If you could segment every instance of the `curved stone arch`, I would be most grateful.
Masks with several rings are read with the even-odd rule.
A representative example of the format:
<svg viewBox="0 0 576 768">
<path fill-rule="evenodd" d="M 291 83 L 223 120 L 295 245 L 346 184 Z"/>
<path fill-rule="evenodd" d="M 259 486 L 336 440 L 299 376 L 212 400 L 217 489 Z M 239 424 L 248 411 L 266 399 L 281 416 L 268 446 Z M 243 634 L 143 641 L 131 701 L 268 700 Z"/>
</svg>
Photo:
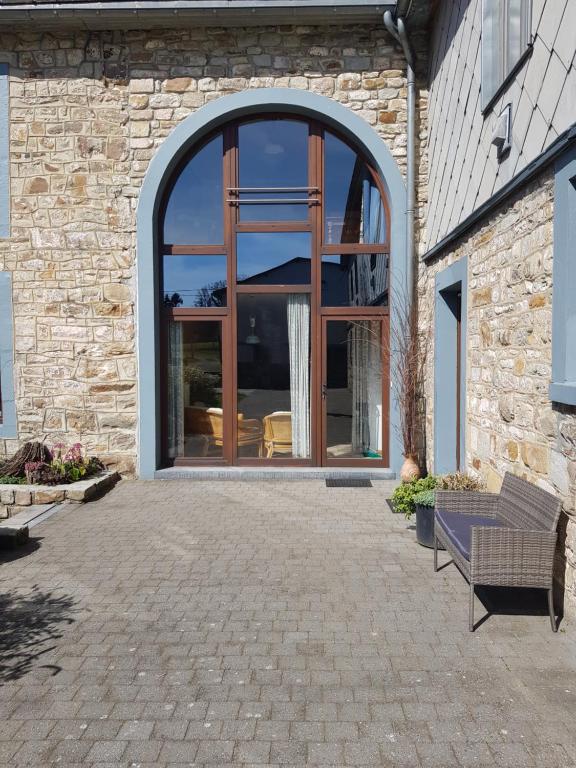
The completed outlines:
<svg viewBox="0 0 576 768">
<path fill-rule="evenodd" d="M 217 99 L 190 115 L 169 134 L 152 159 L 141 188 L 137 212 L 137 302 L 136 306 L 138 358 L 138 473 L 140 478 L 153 479 L 160 453 L 160 409 L 158 363 L 159 357 L 159 260 L 157 256 L 157 225 L 159 210 L 164 191 L 178 163 L 186 152 L 210 132 L 229 121 L 253 114 L 292 113 L 312 118 L 336 129 L 362 150 L 379 173 L 387 193 L 390 209 L 390 252 L 391 261 L 390 288 L 395 300 L 391 302 L 391 321 L 390 338 L 394 339 L 395 318 L 399 302 L 406 299 L 406 188 L 397 164 L 385 143 L 369 124 L 347 107 L 326 97 L 306 91 L 287 88 L 263 88 L 244 91 Z M 398 438 L 398 406 L 391 395 L 390 400 L 390 468 L 398 472 L 402 462 L 402 448 Z M 392 359 L 389 367 L 392 375 L 396 367 Z"/>
</svg>

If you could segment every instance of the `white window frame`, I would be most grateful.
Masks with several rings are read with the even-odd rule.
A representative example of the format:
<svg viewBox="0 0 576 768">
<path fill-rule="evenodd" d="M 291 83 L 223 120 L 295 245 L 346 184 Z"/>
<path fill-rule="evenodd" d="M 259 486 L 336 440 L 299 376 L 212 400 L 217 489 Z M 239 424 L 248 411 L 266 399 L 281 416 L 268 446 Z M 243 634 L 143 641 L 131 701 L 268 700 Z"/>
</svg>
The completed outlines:
<svg viewBox="0 0 576 768">
<path fill-rule="evenodd" d="M 532 21 L 532 0 L 482 0 L 481 91 L 481 110 L 486 111 L 530 50 L 532 45 L 531 25 Z M 514 25 L 513 13 L 516 13 L 516 24 Z M 513 41 L 514 32 L 517 40 Z"/>
</svg>

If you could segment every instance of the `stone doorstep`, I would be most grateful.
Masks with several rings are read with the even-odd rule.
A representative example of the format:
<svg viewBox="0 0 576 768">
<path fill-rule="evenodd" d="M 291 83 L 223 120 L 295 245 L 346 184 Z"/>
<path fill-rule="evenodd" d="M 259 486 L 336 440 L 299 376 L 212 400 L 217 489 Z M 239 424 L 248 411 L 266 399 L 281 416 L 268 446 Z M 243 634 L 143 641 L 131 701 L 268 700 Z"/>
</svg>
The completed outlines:
<svg viewBox="0 0 576 768">
<path fill-rule="evenodd" d="M 18 512 L 24 507 L 49 505 L 68 500 L 78 502 L 88 501 L 115 484 L 119 477 L 117 471 L 106 471 L 92 478 L 65 485 L 57 485 L 53 486 L 25 484 L 21 485 L 0 484 L 0 502 L 10 518 L 10 508 L 17 508 Z"/>
<path fill-rule="evenodd" d="M 0 537 L 7 537 L 21 539 L 27 539 L 29 535 L 29 527 L 35 525 L 38 518 L 43 519 L 47 512 L 55 507 L 55 504 L 45 504 L 43 505 L 31 505 L 13 515 L 3 523 L 0 524 Z"/>
<path fill-rule="evenodd" d="M 10 538 L 18 541 L 25 542 L 29 536 L 29 529 L 28 525 L 15 524 L 9 523 L 0 524 L 0 538 Z"/>
<path fill-rule="evenodd" d="M 154 480 L 226 480 L 251 481 L 272 480 L 277 481 L 300 480 L 317 480 L 350 478 L 384 481 L 394 481 L 396 477 L 394 472 L 388 468 L 352 467 L 278 467 L 266 466 L 240 467 L 236 466 L 220 467 L 172 467 L 156 470 Z"/>
</svg>

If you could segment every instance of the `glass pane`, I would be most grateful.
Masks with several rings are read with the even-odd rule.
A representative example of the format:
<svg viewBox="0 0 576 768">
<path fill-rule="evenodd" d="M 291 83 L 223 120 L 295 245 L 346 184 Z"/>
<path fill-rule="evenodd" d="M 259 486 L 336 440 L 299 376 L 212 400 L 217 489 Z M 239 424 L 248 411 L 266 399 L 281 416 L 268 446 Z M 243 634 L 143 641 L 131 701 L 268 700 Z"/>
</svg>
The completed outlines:
<svg viewBox="0 0 576 768">
<path fill-rule="evenodd" d="M 380 459 L 382 455 L 382 364 L 381 320 L 336 320 L 327 322 L 327 332 L 326 433 L 327 454 L 329 458 L 369 458 Z"/>
<path fill-rule="evenodd" d="M 168 457 L 221 457 L 223 453 L 222 372 L 222 357 L 221 324 L 217 321 L 190 321 L 184 322 L 170 322 L 168 329 L 168 420 Z"/>
<path fill-rule="evenodd" d="M 219 134 L 193 155 L 183 168 L 170 191 L 164 218 L 164 244 L 220 244 L 224 242 L 223 225 L 223 137 Z"/>
<path fill-rule="evenodd" d="M 300 199 L 309 197 L 306 191 L 283 193 L 275 192 L 274 188 L 299 187 L 308 187 L 308 123 L 291 120 L 261 120 L 240 125 L 238 133 L 239 149 L 239 186 L 243 188 L 273 188 L 269 191 L 256 193 L 247 191 L 241 195 L 241 199 L 263 199 L 267 198 L 284 199 L 296 198 Z M 253 204 L 241 204 L 240 209 L 240 219 L 245 221 L 294 220 L 305 220 L 308 216 L 308 204 Z"/>
<path fill-rule="evenodd" d="M 238 294 L 238 457 L 287 458 L 310 458 L 310 303 L 308 294 Z"/>
<path fill-rule="evenodd" d="M 487 105 L 502 81 L 504 74 L 501 16 L 502 5 L 501 0 L 484 0 L 482 7 L 481 63 L 481 99 L 483 108 Z"/>
<path fill-rule="evenodd" d="M 216 307 L 227 306 L 227 259 L 225 255 L 210 256 L 190 255 L 164 255 L 163 260 L 163 302 L 166 307 Z"/>
<path fill-rule="evenodd" d="M 322 306 L 386 306 L 388 302 L 388 254 L 357 254 L 353 255 L 322 255 Z"/>
<path fill-rule="evenodd" d="M 238 233 L 237 238 L 237 278 L 239 284 L 280 285 L 309 284 L 311 280 L 311 232 L 265 232 L 263 233 Z"/>
<path fill-rule="evenodd" d="M 243 203 L 239 208 L 241 221 L 304 221 L 308 220 L 309 207 L 308 203 L 299 203 L 289 204 L 264 202 L 268 200 L 309 200 L 307 191 L 295 192 L 278 192 L 272 191 L 263 193 L 241 193 L 239 197 L 241 201 L 263 201 L 259 203 Z"/>
<path fill-rule="evenodd" d="M 523 0 L 508 0 L 508 30 L 507 51 L 506 74 L 514 67 L 523 52 L 522 43 L 522 10 Z"/>
<path fill-rule="evenodd" d="M 346 144 L 327 131 L 325 131 L 325 160 L 324 187 L 325 191 L 325 244 L 349 243 L 384 243 L 387 238 L 385 209 L 378 189 L 364 161 Z"/>
</svg>

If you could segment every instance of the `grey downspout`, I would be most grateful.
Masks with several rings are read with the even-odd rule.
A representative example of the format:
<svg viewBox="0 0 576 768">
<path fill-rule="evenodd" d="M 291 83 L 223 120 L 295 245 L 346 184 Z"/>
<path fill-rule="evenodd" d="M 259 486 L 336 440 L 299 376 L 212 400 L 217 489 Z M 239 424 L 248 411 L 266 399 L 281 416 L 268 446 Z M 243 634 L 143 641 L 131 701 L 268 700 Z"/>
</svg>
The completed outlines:
<svg viewBox="0 0 576 768">
<path fill-rule="evenodd" d="M 410 306 L 414 307 L 415 289 L 415 210 L 415 182 L 416 178 L 415 159 L 415 61 L 415 56 L 409 41 L 405 24 L 404 18 L 398 17 L 395 24 L 391 13 L 388 9 L 384 14 L 383 19 L 386 29 L 399 43 L 403 50 L 406 61 L 407 95 L 407 170 L 406 233 L 407 249 L 406 272 L 406 287 Z"/>
</svg>

